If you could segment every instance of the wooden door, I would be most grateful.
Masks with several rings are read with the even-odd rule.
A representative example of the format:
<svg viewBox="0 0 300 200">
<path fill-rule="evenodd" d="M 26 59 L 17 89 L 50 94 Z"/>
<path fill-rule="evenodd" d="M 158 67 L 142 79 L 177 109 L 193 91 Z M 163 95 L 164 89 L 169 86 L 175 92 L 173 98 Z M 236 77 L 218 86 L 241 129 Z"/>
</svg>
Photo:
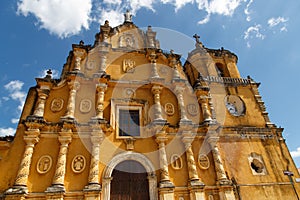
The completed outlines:
<svg viewBox="0 0 300 200">
<path fill-rule="evenodd" d="M 142 165 L 135 161 L 126 161 L 121 163 L 114 169 L 112 174 L 111 191 L 110 199 L 113 200 L 149 200 L 149 186 L 147 177 L 147 173 L 146 173 L 144 168 Z"/>
</svg>

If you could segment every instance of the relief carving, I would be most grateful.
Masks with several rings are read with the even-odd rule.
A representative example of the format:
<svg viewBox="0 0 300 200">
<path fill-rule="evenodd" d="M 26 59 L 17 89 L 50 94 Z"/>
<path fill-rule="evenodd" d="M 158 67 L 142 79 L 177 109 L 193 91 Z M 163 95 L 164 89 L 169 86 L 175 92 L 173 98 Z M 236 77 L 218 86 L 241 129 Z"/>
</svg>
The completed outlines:
<svg viewBox="0 0 300 200">
<path fill-rule="evenodd" d="M 171 164 L 172 168 L 177 170 L 182 168 L 183 167 L 183 163 L 181 157 L 179 155 L 175 154 L 171 156 Z"/>
<path fill-rule="evenodd" d="M 51 168 L 52 166 L 52 159 L 49 155 L 45 155 L 43 156 L 38 160 L 37 165 L 37 169 L 38 173 L 43 174 L 47 173 Z"/>
<path fill-rule="evenodd" d="M 92 101 L 89 99 L 83 99 L 82 101 L 81 99 L 80 106 L 80 110 L 82 113 L 86 113 L 90 112 L 90 111 L 92 107 Z"/>
<path fill-rule="evenodd" d="M 81 155 L 78 155 L 74 157 L 72 163 L 72 171 L 75 173 L 81 173 L 85 168 L 86 162 L 85 157 Z"/>
<path fill-rule="evenodd" d="M 134 67 L 136 66 L 135 61 L 134 61 L 130 59 L 124 59 L 123 62 L 123 70 L 125 73 L 129 72 L 133 73 L 131 72 L 134 72 Z"/>
<path fill-rule="evenodd" d="M 174 115 L 175 111 L 174 105 L 171 103 L 166 103 L 164 107 L 165 113 L 170 116 Z"/>
<path fill-rule="evenodd" d="M 210 166 L 210 162 L 208 157 L 206 156 L 208 155 L 200 154 L 198 158 L 198 162 L 201 169 L 208 169 Z"/>
<path fill-rule="evenodd" d="M 190 115 L 195 116 L 198 114 L 198 106 L 195 104 L 188 104 L 187 106 L 187 110 Z"/>
<path fill-rule="evenodd" d="M 52 100 L 51 105 L 51 111 L 54 112 L 58 112 L 62 110 L 64 102 L 64 100 L 60 98 L 56 98 Z"/>
</svg>

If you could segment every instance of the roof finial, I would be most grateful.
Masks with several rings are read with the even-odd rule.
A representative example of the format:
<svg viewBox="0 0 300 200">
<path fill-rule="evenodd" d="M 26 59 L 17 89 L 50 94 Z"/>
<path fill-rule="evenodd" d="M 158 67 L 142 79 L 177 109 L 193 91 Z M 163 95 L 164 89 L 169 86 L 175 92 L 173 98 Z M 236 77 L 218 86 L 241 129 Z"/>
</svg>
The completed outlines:
<svg viewBox="0 0 300 200">
<path fill-rule="evenodd" d="M 125 19 L 124 20 L 124 24 L 126 22 L 130 22 L 131 24 L 132 20 L 132 15 L 128 9 L 127 9 L 125 14 L 124 15 Z"/>
<path fill-rule="evenodd" d="M 196 42 L 195 46 L 198 48 L 199 47 L 204 47 L 202 43 L 201 43 L 199 39 L 200 39 L 200 36 L 196 34 L 194 34 L 193 37 L 195 38 Z"/>
</svg>

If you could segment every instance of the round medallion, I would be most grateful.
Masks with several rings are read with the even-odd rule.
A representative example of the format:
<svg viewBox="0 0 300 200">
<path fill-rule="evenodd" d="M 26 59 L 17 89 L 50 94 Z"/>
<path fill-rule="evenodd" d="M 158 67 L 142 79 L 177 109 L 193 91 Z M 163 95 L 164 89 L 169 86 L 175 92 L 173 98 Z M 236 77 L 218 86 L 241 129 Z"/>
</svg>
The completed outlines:
<svg viewBox="0 0 300 200">
<path fill-rule="evenodd" d="M 86 161 L 84 156 L 82 155 L 78 155 L 74 157 L 72 161 L 72 169 L 74 173 L 80 173 L 85 169 Z"/>
<path fill-rule="evenodd" d="M 175 111 L 174 105 L 171 103 L 166 103 L 164 107 L 164 109 L 167 115 L 171 116 L 174 115 Z"/>
<path fill-rule="evenodd" d="M 41 157 L 40 158 L 37 163 L 37 169 L 38 173 L 43 174 L 47 173 L 50 169 L 52 165 L 52 159 L 49 155 L 45 155 Z"/>
<path fill-rule="evenodd" d="M 245 114 L 245 105 L 243 101 L 239 96 L 235 95 L 227 95 L 225 98 L 225 104 L 228 111 L 232 116 L 240 116 Z"/>
<path fill-rule="evenodd" d="M 56 112 L 58 112 L 62 110 L 64 102 L 64 100 L 60 98 L 56 98 L 52 100 L 51 105 L 51 111 Z"/>
<path fill-rule="evenodd" d="M 181 157 L 177 154 L 173 154 L 171 157 L 171 164 L 172 168 L 177 170 L 182 168 L 183 165 Z"/>
<path fill-rule="evenodd" d="M 83 99 L 80 103 L 80 111 L 83 113 L 87 113 L 91 110 L 92 106 L 92 101 L 89 99 Z"/>
<path fill-rule="evenodd" d="M 198 158 L 198 162 L 201 169 L 208 169 L 210 166 L 210 162 L 208 157 L 206 157 L 208 156 L 204 154 L 200 154 Z"/>
</svg>

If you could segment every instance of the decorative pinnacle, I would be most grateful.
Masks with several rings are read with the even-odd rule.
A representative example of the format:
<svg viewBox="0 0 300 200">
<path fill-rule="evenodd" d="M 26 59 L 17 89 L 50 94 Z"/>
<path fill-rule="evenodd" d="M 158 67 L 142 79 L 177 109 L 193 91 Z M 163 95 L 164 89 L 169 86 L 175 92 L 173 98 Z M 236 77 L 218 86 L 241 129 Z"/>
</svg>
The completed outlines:
<svg viewBox="0 0 300 200">
<path fill-rule="evenodd" d="M 192 36 L 196 39 L 196 43 L 198 43 L 199 45 L 200 41 L 199 38 L 200 40 L 200 36 L 196 34 L 195 34 Z"/>
<path fill-rule="evenodd" d="M 124 20 L 124 24 L 126 22 L 130 22 L 131 24 L 132 20 L 132 15 L 128 9 L 127 9 L 125 14 L 124 15 L 125 19 Z"/>
</svg>

